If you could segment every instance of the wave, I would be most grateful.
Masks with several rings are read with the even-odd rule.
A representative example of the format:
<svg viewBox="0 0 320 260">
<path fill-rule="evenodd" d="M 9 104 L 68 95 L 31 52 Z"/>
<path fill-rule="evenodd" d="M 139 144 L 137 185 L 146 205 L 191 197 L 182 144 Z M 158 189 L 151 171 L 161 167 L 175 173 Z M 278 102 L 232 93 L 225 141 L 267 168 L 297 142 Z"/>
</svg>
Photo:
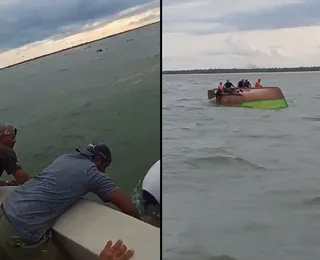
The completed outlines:
<svg viewBox="0 0 320 260">
<path fill-rule="evenodd" d="M 8 106 L 6 107 L 0 107 L 0 112 L 6 112 L 10 110 L 10 107 Z"/>
<path fill-rule="evenodd" d="M 167 248 L 166 251 L 169 252 L 174 255 L 169 258 L 164 258 L 162 259 L 179 260 L 192 260 L 197 259 L 218 260 L 237 260 L 236 258 L 226 255 L 213 256 L 206 248 L 200 245 L 194 244 L 196 245 L 190 245 L 188 248 L 184 249 L 180 249 L 176 250 L 175 248 Z"/>
<path fill-rule="evenodd" d="M 202 99 L 200 98 L 182 97 L 184 98 L 179 98 L 175 100 L 177 101 L 202 101 Z"/>
<path fill-rule="evenodd" d="M 315 206 L 320 206 L 320 197 L 315 197 L 310 199 L 304 200 L 302 204 L 304 205 Z"/>
<path fill-rule="evenodd" d="M 241 137 L 245 138 L 258 139 L 285 139 L 294 135 L 287 133 L 285 134 L 239 134 L 238 133 L 237 138 L 241 138 Z"/>
<path fill-rule="evenodd" d="M 200 111 L 206 110 L 202 107 L 200 106 L 196 106 L 192 107 L 189 107 L 185 108 L 185 111 L 191 111 L 202 110 Z"/>
<path fill-rule="evenodd" d="M 236 258 L 228 256 L 229 255 L 222 255 L 218 256 L 212 256 L 211 255 L 210 260 L 237 260 Z"/>
<path fill-rule="evenodd" d="M 204 111 L 205 109 L 204 107 L 200 106 L 188 106 L 181 104 L 180 105 L 176 104 L 167 104 L 162 106 L 162 110 L 170 110 L 176 108 L 184 108 L 184 112 L 191 111 Z"/>
<path fill-rule="evenodd" d="M 162 110 L 171 110 L 172 106 L 168 104 L 169 105 L 164 105 L 162 106 Z"/>
<path fill-rule="evenodd" d="M 307 121 L 320 122 L 320 117 L 301 117 L 303 121 L 304 120 Z"/>
<path fill-rule="evenodd" d="M 229 166 L 241 167 L 254 169 L 259 170 L 268 170 L 264 167 L 260 166 L 242 158 L 233 156 L 218 155 L 216 156 L 210 156 L 194 158 L 190 158 L 185 162 L 197 168 L 201 168 L 205 166 L 210 166 L 215 167 L 228 165 Z"/>
</svg>

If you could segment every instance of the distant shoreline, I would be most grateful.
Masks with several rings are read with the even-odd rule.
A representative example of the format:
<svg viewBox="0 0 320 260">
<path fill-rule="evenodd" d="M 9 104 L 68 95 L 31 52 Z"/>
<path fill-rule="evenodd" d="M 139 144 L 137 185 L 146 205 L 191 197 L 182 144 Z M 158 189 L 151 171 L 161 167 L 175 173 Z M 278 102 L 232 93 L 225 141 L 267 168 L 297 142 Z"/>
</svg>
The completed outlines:
<svg viewBox="0 0 320 260">
<path fill-rule="evenodd" d="M 127 33 L 131 31 L 137 30 L 146 27 L 160 23 L 160 21 L 158 21 L 152 23 L 131 29 L 114 34 L 110 35 L 90 41 L 83 43 L 67 48 L 57 51 L 49 53 L 44 55 L 38 56 L 34 58 L 26 60 L 0 68 L 0 71 L 26 63 L 39 59 L 52 55 L 65 51 L 79 47 L 80 47 L 87 44 L 93 43 L 99 41 L 116 36 Z"/>
<path fill-rule="evenodd" d="M 182 70 L 174 70 L 162 71 L 162 74 L 168 75 L 173 74 L 217 74 L 238 73 L 258 73 L 279 72 L 309 72 L 320 71 L 320 66 L 313 66 L 311 67 L 289 67 L 275 68 L 277 67 L 271 68 L 260 68 L 244 69 L 236 68 L 214 69 L 204 69 Z"/>
</svg>

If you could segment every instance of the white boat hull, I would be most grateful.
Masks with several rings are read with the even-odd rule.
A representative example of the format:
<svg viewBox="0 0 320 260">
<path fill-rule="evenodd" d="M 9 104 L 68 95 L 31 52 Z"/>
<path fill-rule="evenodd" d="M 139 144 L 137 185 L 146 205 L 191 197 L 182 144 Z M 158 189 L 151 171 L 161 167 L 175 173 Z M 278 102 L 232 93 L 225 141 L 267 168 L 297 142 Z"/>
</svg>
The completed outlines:
<svg viewBox="0 0 320 260">
<path fill-rule="evenodd" d="M 54 233 L 56 237 L 63 245 L 70 255 L 75 260 L 96 260 L 101 251 L 109 239 L 115 241 L 121 238 L 128 247 L 135 249 L 135 256 L 131 259 L 142 260 L 160 260 L 160 229 L 138 220 L 123 213 L 105 206 L 85 199 L 81 199 L 68 211 L 59 218 L 53 227 Z M 4 198 L 14 187 L 0 187 L 0 204 Z"/>
</svg>

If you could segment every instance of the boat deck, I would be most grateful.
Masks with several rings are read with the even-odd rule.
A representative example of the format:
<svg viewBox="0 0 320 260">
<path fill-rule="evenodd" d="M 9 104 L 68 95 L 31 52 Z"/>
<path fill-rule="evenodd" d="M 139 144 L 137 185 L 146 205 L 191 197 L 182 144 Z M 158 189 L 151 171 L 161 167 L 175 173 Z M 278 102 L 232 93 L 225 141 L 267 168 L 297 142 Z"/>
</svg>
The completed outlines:
<svg viewBox="0 0 320 260">
<path fill-rule="evenodd" d="M 109 239 L 114 241 L 121 239 L 125 242 L 128 247 L 135 249 L 135 254 L 132 259 L 147 260 L 160 260 L 160 229 L 126 215 L 118 211 L 97 203 L 89 201 L 85 199 L 81 199 L 80 201 L 58 219 L 53 227 L 54 233 L 57 238 L 64 246 L 73 260 L 96 260 L 101 251 Z M 0 187 L 0 204 L 3 200 L 3 198 L 15 187 Z"/>
</svg>

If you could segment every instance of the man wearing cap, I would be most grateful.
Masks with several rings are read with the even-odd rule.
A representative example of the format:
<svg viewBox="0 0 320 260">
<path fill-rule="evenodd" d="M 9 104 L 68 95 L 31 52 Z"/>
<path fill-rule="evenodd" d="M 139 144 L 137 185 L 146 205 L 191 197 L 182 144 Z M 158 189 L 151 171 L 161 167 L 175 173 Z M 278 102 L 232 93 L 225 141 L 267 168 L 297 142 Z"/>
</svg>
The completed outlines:
<svg viewBox="0 0 320 260">
<path fill-rule="evenodd" d="M 124 192 L 119 188 L 116 185 L 110 177 L 104 173 L 112 161 L 111 152 L 107 145 L 103 143 L 89 144 L 85 149 L 77 149 L 77 154 L 69 154 L 60 156 L 40 174 L 36 176 L 26 183 L 7 195 L 2 204 L 2 217 L 0 217 L 0 247 L 12 260 L 35 260 L 39 259 L 54 260 L 63 258 L 63 254 L 54 243 L 51 238 L 51 228 L 58 217 L 60 216 L 76 203 L 80 197 L 90 192 L 97 194 L 104 202 L 110 202 L 116 206 L 123 212 L 136 218 L 140 218 L 139 213 L 134 204 Z"/>
<path fill-rule="evenodd" d="M 12 175 L 15 179 L 15 181 L 0 181 L 0 186 L 13 186 L 25 183 L 27 181 L 30 179 L 29 175 L 24 171 L 19 163 L 16 155 L 13 149 L 16 142 L 16 137 L 17 129 L 11 124 L 6 123 L 4 124 L 0 124 L 0 178 L 5 170 L 8 175 Z"/>
</svg>

